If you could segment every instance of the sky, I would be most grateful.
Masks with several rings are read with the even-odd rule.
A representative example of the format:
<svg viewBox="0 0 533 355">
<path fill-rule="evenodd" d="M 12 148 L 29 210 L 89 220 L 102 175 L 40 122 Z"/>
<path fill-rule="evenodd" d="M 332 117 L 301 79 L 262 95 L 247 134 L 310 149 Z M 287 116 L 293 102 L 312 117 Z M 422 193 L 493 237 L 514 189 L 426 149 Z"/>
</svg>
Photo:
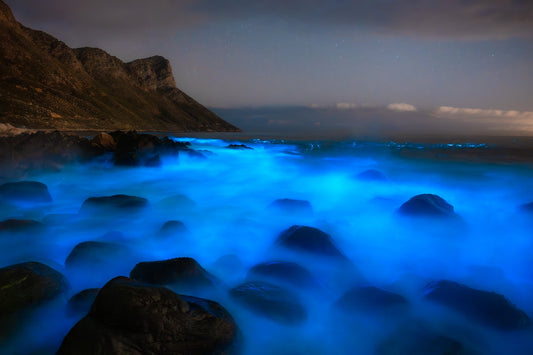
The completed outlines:
<svg viewBox="0 0 533 355">
<path fill-rule="evenodd" d="M 533 0 L 352 0 L 282 0 L 257 1 L 249 0 L 102 0 L 85 1 L 59 0 L 5 0 L 21 23 L 50 33 L 73 47 L 88 46 L 99 47 L 126 61 L 157 54 L 165 56 L 171 61 L 178 86 L 207 106 L 224 110 L 240 107 L 304 107 L 319 110 L 351 110 L 355 121 L 365 113 L 388 112 L 391 117 L 400 112 L 398 120 L 405 119 L 405 112 L 424 116 L 429 130 L 434 129 L 432 122 L 442 119 L 457 130 L 478 125 L 480 132 L 533 132 Z M 324 120 L 316 119 L 314 126 L 324 125 Z"/>
</svg>

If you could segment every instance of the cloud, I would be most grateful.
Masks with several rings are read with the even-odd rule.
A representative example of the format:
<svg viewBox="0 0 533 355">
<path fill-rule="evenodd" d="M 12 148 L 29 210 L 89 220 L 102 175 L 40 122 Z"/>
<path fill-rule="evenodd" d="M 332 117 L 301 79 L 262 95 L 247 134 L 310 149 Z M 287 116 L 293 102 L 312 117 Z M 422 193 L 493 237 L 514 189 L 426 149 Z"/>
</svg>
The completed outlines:
<svg viewBox="0 0 533 355">
<path fill-rule="evenodd" d="M 23 20 L 32 23 L 49 23 L 65 22 L 69 25 L 93 31 L 97 27 L 104 31 L 142 31 L 146 29 L 174 27 L 179 28 L 191 27 L 219 21 L 235 20 L 239 21 L 255 17 L 272 18 L 291 24 L 303 24 L 312 28 L 319 26 L 328 26 L 348 28 L 377 34 L 440 38 L 481 39 L 503 39 L 513 37 L 533 37 L 533 0 L 421 0 L 401 1 L 379 0 L 333 0 L 329 1 L 317 0 L 120 0 L 113 1 L 97 0 L 83 2 L 68 0 L 5 0 Z"/>
<path fill-rule="evenodd" d="M 440 106 L 435 110 L 435 114 L 439 115 L 456 116 L 476 116 L 480 118 L 505 118 L 518 119 L 533 120 L 533 112 L 531 111 L 504 110 L 492 109 L 464 108 L 446 106 Z"/>
<path fill-rule="evenodd" d="M 412 112 L 417 111 L 417 108 L 414 106 L 410 104 L 404 103 L 392 103 L 387 106 L 388 111 L 389 110 L 394 111 L 408 112 Z"/>
<path fill-rule="evenodd" d="M 342 103 L 336 103 L 335 108 L 341 110 L 355 109 L 359 107 L 360 106 L 354 103 L 340 102 Z"/>
</svg>

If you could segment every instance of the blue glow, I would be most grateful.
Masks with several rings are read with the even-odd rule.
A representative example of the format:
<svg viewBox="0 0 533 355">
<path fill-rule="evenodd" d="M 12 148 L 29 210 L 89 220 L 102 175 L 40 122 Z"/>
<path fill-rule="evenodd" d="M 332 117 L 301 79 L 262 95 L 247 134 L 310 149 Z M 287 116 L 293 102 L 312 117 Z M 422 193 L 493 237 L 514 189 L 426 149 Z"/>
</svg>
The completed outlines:
<svg viewBox="0 0 533 355">
<path fill-rule="evenodd" d="M 259 139 L 243 142 L 193 138 L 174 138 L 191 143 L 191 149 L 210 150 L 206 160 L 183 155 L 163 158 L 163 166 L 156 168 L 118 168 L 98 163 L 70 165 L 55 173 L 34 173 L 27 178 L 46 183 L 53 198 L 53 203 L 37 205 L 14 205 L 0 208 L 1 221 L 8 218 L 30 218 L 45 222 L 52 214 L 69 214 L 60 222 L 50 223 L 43 235 L 20 239 L 0 237 L 0 266 L 31 260 L 42 261 L 66 275 L 71 285 L 67 298 L 85 288 L 100 287 L 114 275 L 128 275 L 136 262 L 190 256 L 230 287 L 243 282 L 249 269 L 258 263 L 287 258 L 306 267 L 317 264 L 316 258 L 278 252 L 271 246 L 281 231 L 298 224 L 317 227 L 331 235 L 339 248 L 354 264 L 370 284 L 399 293 L 408 299 L 410 306 L 406 312 L 389 318 L 367 315 L 346 316 L 334 311 L 333 304 L 349 286 L 328 275 L 332 266 L 325 262 L 313 272 L 324 287 L 319 291 L 306 291 L 301 295 L 309 317 L 301 326 L 282 325 L 252 313 L 230 299 L 225 292 L 202 295 L 220 302 L 236 319 L 244 335 L 246 354 L 302 353 L 373 353 L 375 346 L 409 319 L 420 319 L 438 331 L 477 349 L 483 354 L 520 353 L 533 347 L 532 331 L 501 334 L 422 300 L 421 289 L 427 281 L 446 278 L 477 288 L 501 293 L 529 315 L 533 316 L 533 239 L 531 235 L 533 216 L 521 213 L 517 207 L 533 200 L 532 170 L 530 166 L 430 161 L 395 157 L 389 149 L 486 149 L 488 145 L 475 143 L 428 145 L 411 143 L 337 142 L 295 142 Z M 109 241 L 127 245 L 133 254 L 110 267 L 71 270 L 64 267 L 65 259 L 77 243 L 100 239 L 108 231 L 121 231 L 125 238 Z M 50 343 L 53 349 L 77 320 L 63 313 L 64 298 L 36 313 L 27 331 L 33 336 L 20 335 L 11 346 L 34 350 Z M 452 204 L 465 223 L 463 229 L 445 228 L 431 221 L 404 221 L 396 215 L 397 208 L 411 197 L 423 193 L 438 194 Z M 141 217 L 122 219 L 116 216 L 95 220 L 79 220 L 76 214 L 86 197 L 125 194 L 148 198 L 150 206 Z M 311 215 L 284 215 L 267 207 L 278 198 L 308 200 L 314 209 Z M 168 220 L 182 220 L 191 233 L 177 238 L 161 239 L 156 237 L 159 228 Z M 160 203 L 165 197 L 184 194 L 197 204 L 184 209 Z M 243 264 L 238 270 L 227 270 L 216 265 L 220 256 L 236 254 Z M 368 169 L 376 169 L 387 175 L 387 181 L 360 180 L 356 175 Z M 224 148 L 231 143 L 245 144 L 254 150 L 233 150 Z M 47 332 L 40 335 L 36 329 L 47 323 Z M 54 322 L 48 327 L 49 314 L 54 314 Z"/>
</svg>

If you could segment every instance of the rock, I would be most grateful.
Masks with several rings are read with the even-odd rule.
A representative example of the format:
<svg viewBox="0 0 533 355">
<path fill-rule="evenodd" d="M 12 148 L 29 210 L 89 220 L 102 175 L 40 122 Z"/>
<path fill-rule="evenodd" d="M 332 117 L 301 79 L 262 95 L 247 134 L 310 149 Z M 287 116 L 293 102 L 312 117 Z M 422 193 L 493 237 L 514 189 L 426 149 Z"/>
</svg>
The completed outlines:
<svg viewBox="0 0 533 355">
<path fill-rule="evenodd" d="M 239 274 L 243 267 L 243 263 L 241 259 L 237 255 L 233 254 L 228 254 L 220 257 L 212 264 L 212 269 L 223 274 L 230 274 L 234 275 Z"/>
<path fill-rule="evenodd" d="M 69 299 L 67 305 L 67 312 L 72 315 L 76 315 L 84 313 L 87 313 L 90 309 L 97 295 L 100 290 L 99 288 L 89 288 L 91 289 L 86 289 L 76 294 Z"/>
<path fill-rule="evenodd" d="M 417 355 L 458 355 L 477 354 L 474 352 L 470 351 L 460 342 L 450 337 L 434 332 L 419 324 L 407 324 L 391 335 L 377 346 L 376 351 L 376 355 L 398 355 L 402 354 Z"/>
<path fill-rule="evenodd" d="M 388 180 L 386 176 L 381 171 L 374 169 L 368 169 L 358 174 L 357 177 L 358 179 L 370 181 L 386 181 Z"/>
<path fill-rule="evenodd" d="M 132 255 L 127 247 L 117 244 L 105 242 L 91 241 L 86 241 L 76 245 L 68 256 L 65 262 L 65 266 L 68 268 L 75 267 L 98 266 L 116 264 L 126 261 L 124 259 Z"/>
<path fill-rule="evenodd" d="M 308 201 L 304 200 L 286 199 L 278 199 L 271 203 L 270 207 L 284 213 L 294 214 L 295 213 L 309 215 L 313 213 L 313 210 L 311 205 Z"/>
<path fill-rule="evenodd" d="M 0 233 L 38 233 L 42 231 L 46 227 L 42 223 L 32 220 L 9 219 L 4 221 L 0 222 Z"/>
<path fill-rule="evenodd" d="M 226 149 L 241 150 L 252 150 L 254 149 L 250 147 L 243 144 L 231 144 L 227 146 L 226 145 Z"/>
<path fill-rule="evenodd" d="M 316 286 L 318 285 L 309 271 L 305 268 L 293 262 L 276 261 L 275 261 L 258 264 L 251 268 L 247 276 L 247 280 L 252 281 L 259 281 L 261 280 L 273 282 L 280 282 L 298 288 L 308 288 Z"/>
<path fill-rule="evenodd" d="M 158 232 L 158 235 L 162 236 L 167 237 L 175 235 L 180 235 L 184 234 L 188 232 L 188 230 L 185 225 L 181 221 L 171 220 L 163 224 L 163 225 Z"/>
<path fill-rule="evenodd" d="M 91 140 L 91 144 L 105 151 L 107 151 L 112 152 L 116 150 L 117 146 L 117 144 L 112 136 L 107 133 L 103 132 L 102 132 L 97 135 Z"/>
<path fill-rule="evenodd" d="M 335 306 L 344 311 L 353 312 L 366 312 L 387 311 L 392 309 L 406 306 L 408 303 L 404 297 L 398 294 L 372 286 L 359 286 L 349 289 L 335 304 Z"/>
<path fill-rule="evenodd" d="M 437 195 L 431 194 L 421 194 L 413 197 L 403 204 L 398 210 L 401 215 L 410 216 L 442 217 L 458 217 L 454 211 L 454 207 Z"/>
<path fill-rule="evenodd" d="M 246 282 L 230 290 L 230 296 L 244 306 L 255 313 L 280 323 L 292 325 L 297 325 L 303 323 L 307 318 L 307 313 L 297 295 L 286 289 L 264 282 Z"/>
<path fill-rule="evenodd" d="M 107 283 L 99 292 L 88 314 L 71 329 L 64 339 L 57 355 L 72 354 L 80 355 L 101 354 L 227 354 L 237 352 L 238 346 L 239 329 L 230 314 L 216 302 L 188 296 L 181 296 L 166 288 L 143 284 L 124 277 L 117 277 Z"/>
<path fill-rule="evenodd" d="M 447 280 L 440 280 L 429 283 L 424 290 L 424 298 L 455 310 L 470 319 L 490 327 L 502 330 L 515 330 L 524 328 L 529 326 L 531 322 L 529 317 L 522 311 L 512 304 L 502 295 L 492 292 L 474 289 L 456 282 Z"/>
<path fill-rule="evenodd" d="M 66 280 L 62 274 L 44 264 L 37 262 L 26 262 L 1 268 L 0 269 L 0 328 L 4 328 L 12 316 L 18 317 L 19 312 L 33 308 L 57 297 L 67 289 L 67 284 Z"/>
<path fill-rule="evenodd" d="M 533 212 L 533 202 L 529 202 L 531 203 L 527 203 L 520 205 L 520 209 L 525 212 Z"/>
<path fill-rule="evenodd" d="M 46 185 L 42 183 L 34 181 L 22 181 L 18 182 L 13 182 L 0 185 L 0 198 L 12 202 L 39 203 L 48 203 L 52 201 L 52 198 Z"/>
<path fill-rule="evenodd" d="M 293 250 L 305 252 L 316 255 L 345 259 L 345 257 L 336 247 L 330 235 L 314 227 L 302 226 L 294 225 L 280 234 L 275 243 L 276 245 Z"/>
<path fill-rule="evenodd" d="M 174 195 L 166 197 L 162 199 L 155 204 L 158 209 L 169 211 L 188 211 L 193 209 L 197 207 L 196 203 L 188 197 L 184 195 L 178 194 L 179 195 Z"/>
<path fill-rule="evenodd" d="M 132 213 L 139 212 L 148 206 L 148 200 L 141 197 L 119 194 L 119 195 L 96 197 L 91 197 L 85 200 L 80 209 L 80 213 L 95 214 L 101 213 L 105 215 L 112 213 Z"/>
<path fill-rule="evenodd" d="M 138 263 L 133 269 L 130 274 L 131 278 L 148 284 L 165 285 L 173 285 L 183 289 L 200 288 L 209 288 L 214 287 L 217 282 L 216 278 L 204 269 L 193 258 L 181 257 L 162 261 L 144 262 Z"/>
</svg>

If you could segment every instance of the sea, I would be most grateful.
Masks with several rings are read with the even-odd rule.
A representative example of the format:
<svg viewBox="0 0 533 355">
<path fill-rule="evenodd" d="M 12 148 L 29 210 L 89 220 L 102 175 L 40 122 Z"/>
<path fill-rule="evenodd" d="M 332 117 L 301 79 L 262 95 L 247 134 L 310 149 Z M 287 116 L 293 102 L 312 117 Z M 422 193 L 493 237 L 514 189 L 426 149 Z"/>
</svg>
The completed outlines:
<svg viewBox="0 0 533 355">
<path fill-rule="evenodd" d="M 444 354 L 533 354 L 533 329 L 502 330 L 462 309 L 427 299 L 427 285 L 445 279 L 473 289 L 501 294 L 511 304 L 533 318 L 533 213 L 522 206 L 533 201 L 533 165 L 525 159 L 498 157 L 491 144 L 478 141 L 426 143 L 399 141 L 342 140 L 226 139 L 181 136 L 173 138 L 202 154 L 161 157 L 161 167 L 115 167 L 108 156 L 89 163 L 72 163 L 52 172 L 32 171 L 24 179 L 46 183 L 53 200 L 50 204 L 22 204 L 0 208 L 0 218 L 34 219 L 48 225 L 45 233 L 32 240 L 0 237 L 0 267 L 31 260 L 47 264 L 67 276 L 69 291 L 59 299 L 36 310 L 23 328 L 0 350 L 2 354 L 55 353 L 70 328 L 84 315 L 66 313 L 65 304 L 71 296 L 87 288 L 99 288 L 116 275 L 128 276 L 136 263 L 190 256 L 221 282 L 218 291 L 201 291 L 193 295 L 215 300 L 230 312 L 242 333 L 243 354 Z M 307 289 L 280 282 L 305 309 L 305 319 L 292 324 L 252 309 L 229 295 L 231 289 L 253 279 L 249 270 L 260 263 L 289 260 L 309 270 L 317 285 Z M 361 278 L 349 282 L 344 269 L 336 270 L 328 258 L 307 253 L 280 251 L 276 239 L 291 226 L 309 226 L 327 233 L 338 250 L 345 256 Z M 120 194 L 147 198 L 149 205 L 142 214 L 129 218 L 108 216 L 105 221 L 80 221 L 78 213 L 86 198 Z M 76 245 L 86 241 L 105 241 L 128 247 L 134 256 L 109 263 L 105 260 L 75 269 L 65 267 L 65 260 Z M 350 289 L 367 285 L 402 296 L 407 303 L 395 309 L 342 308 L 338 302 Z M 409 217 L 400 213 L 401 205 L 420 194 L 437 195 L 453 207 L 454 223 L 434 217 Z M 182 221 L 188 233 L 160 238 L 160 227 L 171 220 Z M 310 208 L 289 210 L 279 209 L 273 202 L 280 199 L 307 201 Z M 168 286 L 179 294 L 179 287 Z"/>
</svg>

